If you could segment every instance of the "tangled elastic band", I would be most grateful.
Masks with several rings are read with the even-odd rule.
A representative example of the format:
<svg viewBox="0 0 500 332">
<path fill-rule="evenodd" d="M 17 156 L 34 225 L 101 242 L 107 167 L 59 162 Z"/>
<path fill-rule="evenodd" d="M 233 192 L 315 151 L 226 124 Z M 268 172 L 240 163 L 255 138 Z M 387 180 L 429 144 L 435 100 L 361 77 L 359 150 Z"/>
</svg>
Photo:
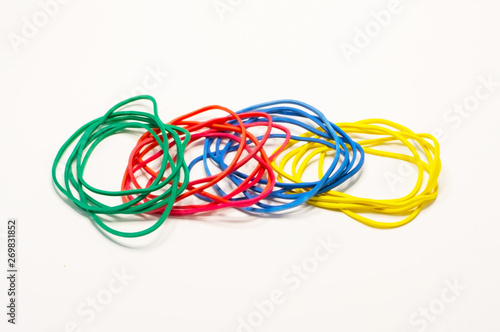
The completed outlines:
<svg viewBox="0 0 500 332">
<path fill-rule="evenodd" d="M 377 228 L 392 228 L 401 226 L 413 220 L 426 204 L 433 201 L 437 197 L 438 189 L 438 184 L 437 180 L 441 169 L 439 142 L 431 134 L 417 134 L 403 126 L 387 120 L 379 119 L 368 119 L 352 123 L 341 123 L 337 124 L 348 134 L 366 134 L 377 137 L 359 141 L 365 152 L 369 154 L 401 160 L 415 164 L 418 168 L 418 178 L 412 191 L 405 196 L 395 199 L 373 199 L 357 197 L 336 191 L 330 191 L 312 198 L 308 203 L 324 208 L 340 210 L 349 216 L 369 226 Z M 395 222 L 382 222 L 373 220 L 359 214 L 363 212 L 401 216 L 405 216 L 402 220 Z M 384 145 L 388 146 L 398 142 L 409 150 L 410 154 L 404 154 L 376 149 L 372 148 Z M 314 149 L 314 153 L 325 154 L 324 149 L 310 145 L 307 149 Z M 303 172 L 303 168 L 293 177 L 295 181 L 300 181 L 300 176 Z M 278 173 L 284 174 L 283 168 L 273 165 Z M 307 132 L 304 136 L 310 137 L 315 135 Z M 422 151 L 426 158 L 421 157 L 418 150 Z M 427 173 L 427 181 L 424 180 L 424 172 Z"/>
<path fill-rule="evenodd" d="M 302 206 L 306 202 L 319 207 L 341 211 L 364 224 L 378 228 L 391 228 L 403 225 L 415 218 L 425 205 L 436 198 L 438 190 L 437 180 L 440 171 L 439 144 L 430 134 L 416 134 L 407 128 L 389 121 L 377 119 L 335 124 L 326 118 L 319 110 L 305 103 L 293 100 L 282 100 L 255 105 L 235 112 L 221 106 L 208 106 L 178 117 L 166 124 L 159 119 L 155 100 L 149 96 L 138 96 L 119 103 L 104 116 L 88 123 L 71 136 L 61 148 L 54 162 L 52 173 L 56 187 L 80 208 L 88 212 L 100 227 L 114 235 L 132 237 L 148 234 L 158 228 L 169 215 L 189 215 L 233 207 L 249 213 L 273 214 Z M 375 199 L 356 197 L 340 191 L 338 187 L 359 172 L 365 162 L 365 153 L 414 163 L 418 169 L 418 178 L 413 190 L 405 196 L 395 199 Z M 121 190 L 115 191 L 100 190 L 88 184 L 83 177 L 84 169 L 93 150 L 104 138 L 131 128 L 140 129 L 144 132 L 131 152 L 121 185 Z M 159 219 L 154 225 L 140 232 L 128 233 L 112 229 L 97 215 L 148 214 L 157 215 Z M 153 114 L 122 109 L 131 103 L 143 99 L 153 103 Z M 403 216 L 402 220 L 395 222 L 375 221 L 360 213 L 370 213 Z M 123 204 L 108 206 L 98 201 L 95 195 L 120 196 Z M 64 166 L 63 181 L 59 182 L 56 172 L 63 156 L 74 145 Z M 407 148 L 410 154 L 387 151 L 396 143 Z M 317 163 L 316 179 L 304 179 L 311 174 L 305 171 Z M 374 149 L 378 146 L 385 146 L 385 150 Z"/>
<path fill-rule="evenodd" d="M 363 164 L 364 160 L 364 153 L 360 145 L 356 143 L 337 126 L 328 120 L 320 111 L 305 103 L 293 100 L 281 100 L 252 106 L 237 112 L 243 116 L 256 111 L 265 113 L 271 116 L 273 123 L 281 123 L 285 126 L 294 127 L 303 132 L 304 130 L 315 134 L 315 137 L 300 136 L 292 135 L 293 143 L 286 144 L 286 149 L 293 145 L 307 146 L 311 143 L 318 144 L 332 152 L 332 160 L 328 167 L 319 173 L 317 181 L 291 181 L 286 184 L 280 174 L 279 181 L 265 201 L 260 201 L 254 206 L 243 209 L 250 212 L 265 213 L 272 213 L 296 207 L 306 202 L 316 195 L 327 191 L 338 186 L 358 172 Z M 214 152 L 208 149 L 214 139 L 207 139 L 204 154 L 208 158 L 203 158 L 208 172 L 207 159 L 211 159 L 220 169 L 226 169 L 227 165 L 224 161 L 224 157 L 236 148 L 227 144 L 221 147 L 220 141 L 216 142 Z M 234 172 L 229 178 L 237 185 L 244 181 L 251 175 L 240 172 Z M 288 139 L 284 134 L 272 134 L 271 138 Z M 273 154 L 274 156 L 284 150 L 281 145 Z M 249 117 L 245 123 L 250 124 L 257 120 Z M 223 195 L 224 191 L 217 187 L 219 194 Z M 290 152 L 285 155 L 284 159 L 288 159 Z M 247 197 L 251 197 L 251 193 L 246 192 Z M 295 167 L 300 158 L 294 161 Z M 304 165 L 311 160 L 306 158 Z M 277 158 L 272 158 L 272 163 Z"/>
<path fill-rule="evenodd" d="M 166 220 L 177 196 L 181 194 L 187 186 L 189 175 L 187 166 L 183 158 L 185 149 L 191 134 L 185 129 L 171 125 L 164 124 L 158 116 L 156 100 L 149 96 L 137 96 L 119 103 L 108 111 L 104 116 L 89 122 L 76 131 L 63 145 L 57 154 L 52 167 L 52 175 L 54 183 L 59 190 L 78 207 L 86 211 L 103 230 L 115 235 L 125 237 L 136 237 L 145 235 L 154 231 Z M 91 185 L 84 180 L 84 170 L 91 155 L 99 143 L 108 137 L 123 132 L 128 129 L 141 129 L 150 133 L 164 153 L 158 171 L 158 177 L 151 181 L 146 188 L 114 191 L 101 190 Z M 133 232 L 125 232 L 116 230 L 108 226 L 98 215 L 140 214 L 158 210 L 161 206 L 163 211 L 158 220 L 151 226 L 141 231 Z M 124 111 L 119 108 L 138 100 L 148 100 L 152 102 L 154 114 L 130 110 Z M 125 202 L 114 206 L 109 206 L 98 201 L 97 195 L 106 196 L 116 196 L 137 195 L 134 199 Z M 64 167 L 62 182 L 58 179 L 57 171 L 60 164 Z M 65 162 L 62 161 L 63 156 L 76 141 L 76 143 Z M 169 144 L 160 139 L 157 133 L 169 138 L 174 144 Z M 162 191 L 154 198 L 146 200 L 152 192 Z M 175 151 L 171 154 L 171 147 L 175 146 Z"/>
<path fill-rule="evenodd" d="M 177 203 L 171 211 L 171 215 L 181 215 L 192 214 L 230 207 L 242 208 L 250 206 L 269 195 L 275 184 L 275 176 L 270 164 L 270 160 L 263 147 L 274 128 L 285 132 L 284 146 L 289 141 L 290 133 L 285 127 L 273 124 L 271 117 L 264 113 L 254 112 L 241 116 L 226 108 L 219 106 L 209 106 L 176 118 L 170 123 L 180 127 L 191 133 L 190 145 L 204 138 L 205 147 L 214 139 L 227 141 L 229 145 L 233 146 L 234 155 L 229 165 L 216 174 L 209 174 L 205 178 L 193 179 L 188 183 L 186 191 L 177 198 Z M 135 174 L 145 175 L 149 177 L 148 184 L 160 177 L 159 173 L 149 166 L 165 153 L 161 150 L 151 154 L 158 146 L 158 141 L 153 138 L 151 133 L 147 132 L 139 140 L 137 145 L 132 151 L 129 164 L 122 183 L 122 189 L 128 190 L 132 187 L 141 188 Z M 220 189 L 219 183 L 229 177 L 243 167 L 249 164 L 252 159 L 256 162 L 250 175 L 230 192 L 219 195 L 214 194 Z M 215 110 L 224 111 L 230 116 L 212 118 L 206 121 L 194 120 L 195 116 Z M 252 127 L 261 127 L 265 128 L 265 134 L 257 139 L 248 129 Z M 192 160 L 188 167 L 190 171 L 202 160 L 206 161 L 206 155 Z M 246 198 L 242 193 L 249 190 L 258 190 L 257 194 Z M 183 204 L 186 199 L 195 197 L 200 201 Z M 244 123 L 242 119 L 251 117 L 257 121 L 250 123 Z M 149 195 L 145 200 L 153 199 L 155 195 Z M 132 197 L 124 197 L 124 201 L 128 201 Z M 163 208 L 151 212 L 162 212 Z M 165 138 L 161 134 L 160 139 Z M 261 181 L 265 177 L 266 181 Z"/>
</svg>

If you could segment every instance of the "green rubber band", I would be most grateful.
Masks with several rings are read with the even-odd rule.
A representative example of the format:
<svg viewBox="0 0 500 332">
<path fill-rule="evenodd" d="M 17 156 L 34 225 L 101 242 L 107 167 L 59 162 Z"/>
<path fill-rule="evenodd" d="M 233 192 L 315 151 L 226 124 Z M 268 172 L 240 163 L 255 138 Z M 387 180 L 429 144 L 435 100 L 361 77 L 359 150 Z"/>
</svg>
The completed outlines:
<svg viewBox="0 0 500 332">
<path fill-rule="evenodd" d="M 57 189 L 79 208 L 87 212 L 99 227 L 113 235 L 130 238 L 143 236 L 152 232 L 159 228 L 167 218 L 177 197 L 186 189 L 189 181 L 189 171 L 183 155 L 190 138 L 190 132 L 180 127 L 163 123 L 159 117 L 156 100 L 152 97 L 145 94 L 127 99 L 115 105 L 103 116 L 87 123 L 80 128 L 62 145 L 55 158 L 52 168 L 52 178 Z M 91 154 L 100 143 L 107 138 L 131 128 L 142 129 L 151 133 L 158 145 L 163 151 L 163 156 L 158 175 L 147 188 L 113 191 L 99 189 L 91 185 L 84 180 L 84 171 Z M 164 211 L 156 222 L 151 226 L 143 230 L 134 232 L 125 232 L 116 230 L 108 226 L 98 215 L 139 214 L 155 211 L 161 207 L 165 207 Z M 113 206 L 109 206 L 92 197 L 92 193 L 107 196 L 120 196 L 137 195 L 128 202 Z M 153 105 L 153 114 L 139 111 L 123 110 L 118 109 L 138 100 L 150 100 Z M 58 181 L 57 173 L 58 166 L 63 163 L 62 158 L 64 154 L 75 141 L 76 145 L 70 153 L 64 165 L 63 182 Z M 177 152 L 175 158 L 170 154 L 169 140 L 163 141 L 159 136 L 160 132 L 162 137 L 172 138 Z M 165 190 L 152 199 L 144 200 L 148 195 L 159 190 Z"/>
</svg>

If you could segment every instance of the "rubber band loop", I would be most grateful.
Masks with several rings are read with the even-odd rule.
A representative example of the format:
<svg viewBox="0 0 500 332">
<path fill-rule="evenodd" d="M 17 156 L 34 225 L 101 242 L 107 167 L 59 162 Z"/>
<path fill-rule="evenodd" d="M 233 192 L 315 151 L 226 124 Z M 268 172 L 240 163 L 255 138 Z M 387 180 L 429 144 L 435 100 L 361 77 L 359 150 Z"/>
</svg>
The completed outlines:
<svg viewBox="0 0 500 332">
<path fill-rule="evenodd" d="M 52 168 L 52 175 L 53 181 L 58 190 L 78 207 L 88 213 L 98 226 L 105 231 L 117 236 L 126 237 L 138 237 L 148 234 L 159 228 L 167 218 L 177 196 L 182 193 L 188 184 L 189 176 L 188 168 L 183 158 L 185 148 L 190 138 L 190 133 L 181 127 L 165 124 L 159 119 L 156 100 L 150 96 L 144 95 L 130 98 L 119 103 L 113 107 L 103 116 L 89 122 L 76 131 L 63 145 L 57 153 Z M 151 182 L 147 188 L 113 191 L 102 190 L 92 186 L 84 180 L 84 170 L 92 153 L 99 143 L 108 137 L 132 128 L 145 130 L 150 133 L 161 149 L 164 156 L 161 161 L 157 177 Z M 151 226 L 143 230 L 134 232 L 125 232 L 116 230 L 108 226 L 98 215 L 139 214 L 157 210 L 161 207 L 163 212 L 157 221 Z M 136 198 L 114 206 L 109 206 L 99 201 L 91 195 L 117 196 L 136 195 Z M 127 110 L 121 110 L 122 107 L 139 100 L 149 100 L 153 105 L 153 114 L 139 111 Z M 142 202 L 144 198 L 156 191 L 163 192 L 147 202 Z M 77 143 L 74 149 L 70 151 L 68 159 L 63 163 L 62 158 L 73 143 Z M 64 170 L 62 182 L 57 178 L 58 169 L 62 165 Z M 159 136 L 170 138 L 173 143 L 170 146 L 162 141 Z M 175 146 L 176 157 L 170 154 L 172 146 Z"/>
<path fill-rule="evenodd" d="M 227 108 L 213 105 L 200 109 L 182 116 L 169 122 L 191 132 L 191 139 L 190 144 L 200 139 L 211 140 L 209 139 L 225 140 L 234 147 L 235 155 L 228 167 L 216 174 L 211 174 L 206 177 L 190 181 L 185 192 L 178 197 L 176 204 L 171 211 L 171 215 L 185 215 L 205 212 L 228 207 L 244 207 L 252 205 L 269 195 L 275 185 L 275 177 L 267 155 L 263 149 L 273 127 L 271 117 L 264 113 L 253 113 L 242 116 L 261 118 L 260 122 L 245 126 L 241 117 Z M 149 156 L 145 160 L 146 155 L 156 147 L 157 142 L 150 137 L 151 133 L 145 133 L 139 140 L 135 148 L 132 152 L 129 164 L 123 180 L 122 189 L 127 190 L 132 183 L 136 188 L 140 186 L 135 179 L 134 174 L 142 169 L 152 180 L 159 175 L 148 165 L 161 155 L 161 151 Z M 231 174 L 248 163 L 252 159 L 257 160 L 257 165 L 247 179 L 239 183 L 237 187 L 229 193 L 219 196 L 206 192 L 207 188 L 220 188 L 219 183 L 226 180 Z M 229 116 L 216 118 L 206 121 L 198 121 L 191 119 L 196 115 L 207 112 L 212 110 L 221 110 L 227 112 Z M 248 198 L 241 197 L 241 193 L 255 187 L 266 173 L 268 178 L 258 194 Z M 248 131 L 246 127 L 261 126 L 266 127 L 266 133 L 258 139 Z M 181 205 L 181 201 L 191 196 L 195 196 L 208 203 Z M 192 160 L 188 167 L 190 171 L 203 157 Z M 254 143 L 253 149 L 248 145 L 246 141 Z M 146 201 L 153 196 L 145 197 Z M 130 199 L 124 196 L 124 201 Z M 154 212 L 161 212 L 161 208 Z M 243 155 L 246 150 L 247 155 Z"/>
<path fill-rule="evenodd" d="M 340 210 L 352 218 L 366 225 L 377 228 L 395 228 L 406 224 L 415 218 L 425 205 L 431 202 L 437 197 L 438 189 L 438 184 L 437 180 L 441 169 L 439 142 L 431 134 L 416 134 L 406 127 L 387 120 L 379 119 L 369 119 L 352 123 L 338 123 L 337 125 L 347 133 L 351 134 L 376 135 L 377 138 L 360 140 L 358 143 L 363 147 L 366 153 L 383 157 L 398 159 L 415 164 L 418 168 L 418 178 L 412 191 L 403 197 L 392 199 L 373 199 L 357 197 L 344 193 L 332 190 L 313 197 L 309 200 L 310 204 L 327 209 Z M 284 168 L 288 160 L 284 160 L 280 165 L 273 163 L 273 167 L 280 175 L 285 176 L 293 181 L 299 182 L 308 164 L 301 164 L 298 170 L 294 164 L 294 175 L 286 174 Z M 395 222 L 387 222 L 375 221 L 358 213 L 372 213 L 390 215 L 406 215 L 405 219 Z M 395 142 L 399 142 L 410 150 L 410 155 L 376 149 L 372 147 L 392 144 Z M 312 155 L 320 155 L 320 161 L 319 168 L 322 168 L 321 158 L 327 153 L 327 149 L 319 146 L 315 143 L 310 143 L 303 148 Z M 420 157 L 417 148 L 424 152 L 427 162 Z M 311 133 L 304 133 L 302 137 L 316 137 Z M 295 149 L 292 154 L 304 153 L 303 150 Z M 428 178 L 424 187 L 424 172 L 428 173 Z M 279 182 L 282 177 L 278 177 Z"/>
<path fill-rule="evenodd" d="M 312 141 L 323 144 L 336 152 L 331 164 L 325 172 L 319 176 L 319 181 L 283 183 L 283 174 L 278 174 L 278 180 L 272 193 L 268 196 L 268 200 L 258 202 L 255 206 L 243 208 L 246 212 L 259 213 L 274 213 L 293 208 L 308 201 L 315 195 L 320 194 L 338 186 L 358 172 L 364 163 L 364 152 L 360 145 L 351 140 L 349 136 L 324 116 L 320 111 L 308 104 L 294 100 L 279 100 L 255 105 L 236 112 L 241 115 L 257 111 L 271 115 L 273 123 L 282 123 L 288 126 L 292 125 L 301 129 L 305 129 L 317 135 L 316 138 L 297 136 L 290 136 L 295 144 L 300 141 L 306 143 Z M 226 145 L 223 149 L 216 143 L 216 150 L 212 152 L 207 149 L 213 142 L 212 138 L 207 138 L 204 154 L 210 158 L 221 169 L 226 169 L 227 165 L 223 161 L 225 155 L 235 149 Z M 237 171 L 228 177 L 237 185 L 250 175 Z M 273 161 L 283 149 L 281 145 L 273 154 Z M 274 134 L 269 137 L 287 139 L 285 134 Z M 306 119 L 318 125 L 320 129 L 304 123 Z M 217 188 L 219 195 L 226 195 L 222 189 Z M 248 124 L 257 120 L 250 118 L 244 122 Z M 249 200 L 253 196 L 248 192 L 244 192 Z M 259 192 L 259 188 L 253 188 L 255 192 Z M 211 173 L 206 165 L 207 174 Z M 266 182 L 262 179 L 261 184 Z M 287 143 L 287 148 L 291 145 Z M 298 191 L 294 189 L 303 189 Z"/>
</svg>

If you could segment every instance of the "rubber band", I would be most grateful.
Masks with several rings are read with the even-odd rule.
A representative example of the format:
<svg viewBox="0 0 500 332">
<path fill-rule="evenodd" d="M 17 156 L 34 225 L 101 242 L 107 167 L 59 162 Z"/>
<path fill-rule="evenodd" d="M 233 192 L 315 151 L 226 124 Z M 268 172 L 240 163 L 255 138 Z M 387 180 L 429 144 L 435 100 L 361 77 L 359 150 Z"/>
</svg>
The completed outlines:
<svg viewBox="0 0 500 332">
<path fill-rule="evenodd" d="M 112 234 L 123 237 L 138 237 L 151 233 L 163 224 L 169 213 L 177 196 L 186 188 L 189 178 L 188 168 L 183 158 L 185 149 L 191 134 L 183 128 L 163 123 L 158 115 L 157 104 L 153 97 L 144 95 L 130 98 L 119 103 L 113 107 L 103 116 L 89 122 L 76 131 L 63 145 L 57 153 L 52 168 L 52 175 L 53 181 L 58 190 L 79 208 L 87 212 L 99 227 Z M 151 181 L 147 188 L 113 191 L 102 190 L 92 186 L 84 180 L 84 170 L 91 155 L 97 145 L 109 136 L 121 133 L 130 128 L 146 130 L 153 138 L 164 154 L 158 172 L 158 177 Z M 134 232 L 125 232 L 116 230 L 108 226 L 98 215 L 140 214 L 158 210 L 161 206 L 163 211 L 158 220 L 151 226 L 143 230 Z M 117 196 L 136 195 L 135 199 L 113 206 L 109 206 L 100 202 L 92 194 L 108 196 Z M 149 100 L 153 105 L 153 114 L 139 111 L 127 110 L 121 110 L 122 107 L 139 100 Z M 147 202 L 142 201 L 154 191 L 163 192 Z M 63 166 L 64 171 L 62 181 L 58 181 L 57 172 L 59 166 Z M 76 141 L 76 146 L 70 151 L 68 159 L 63 163 L 62 157 Z M 173 142 L 170 146 L 161 140 L 158 136 L 167 137 Z M 175 147 L 175 157 L 170 153 L 172 147 Z"/>
<path fill-rule="evenodd" d="M 226 140 L 228 144 L 234 148 L 235 156 L 226 168 L 217 174 L 211 174 L 207 177 L 189 181 L 185 192 L 178 197 L 176 204 L 171 211 L 171 215 L 183 215 L 199 213 L 230 207 L 246 207 L 254 204 L 269 195 L 275 185 L 275 177 L 268 157 L 263 148 L 270 135 L 272 128 L 276 127 L 268 114 L 255 112 L 240 116 L 228 109 L 220 106 L 208 106 L 175 119 L 169 123 L 182 127 L 192 133 L 190 144 L 200 139 L 205 139 L 205 144 L 212 139 L 220 140 Z M 127 190 L 132 183 L 136 188 L 140 187 L 135 178 L 135 173 L 141 170 L 150 177 L 148 184 L 159 175 L 148 165 L 153 162 L 163 153 L 160 151 L 144 159 L 149 152 L 155 149 L 157 142 L 150 137 L 151 133 L 145 133 L 139 140 L 131 155 L 129 164 L 122 183 L 122 189 Z M 240 182 L 237 187 L 230 192 L 223 195 L 215 195 L 205 191 L 209 188 L 220 188 L 219 183 L 226 180 L 233 173 L 248 163 L 252 159 L 257 160 L 257 165 L 248 178 Z M 216 118 L 206 121 L 198 121 L 191 119 L 196 115 L 207 112 L 212 110 L 221 110 L 227 112 L 229 116 Z M 258 139 L 247 130 L 248 127 L 262 126 L 266 127 L 266 133 Z M 263 186 L 259 187 L 259 192 L 251 197 L 245 197 L 240 194 L 258 186 L 265 174 L 267 176 Z M 206 203 L 182 205 L 179 203 L 187 198 L 193 196 L 197 197 Z M 198 163 L 206 158 L 202 156 L 194 159 L 188 166 L 189 171 Z M 257 122 L 245 125 L 241 119 L 251 117 L 261 119 Z M 254 143 L 253 149 L 246 141 Z M 162 212 L 161 208 L 150 213 Z M 145 197 L 146 201 L 154 196 Z M 130 197 L 123 197 L 125 202 Z M 285 145 L 290 137 L 289 133 Z"/>
<path fill-rule="evenodd" d="M 352 218 L 366 225 L 377 228 L 395 228 L 406 224 L 415 218 L 425 205 L 431 202 L 436 198 L 438 191 L 438 184 L 437 180 L 441 169 L 439 142 L 431 134 L 416 134 L 406 127 L 387 120 L 379 119 L 369 119 L 352 123 L 338 123 L 337 125 L 347 133 L 351 134 L 376 135 L 378 138 L 364 139 L 358 142 L 364 149 L 366 153 L 383 157 L 398 159 L 415 164 L 418 168 L 418 178 L 412 191 L 403 197 L 392 199 L 373 199 L 357 197 L 344 193 L 332 190 L 313 197 L 309 200 L 310 204 L 327 209 L 340 210 Z M 273 163 L 273 167 L 278 174 L 299 183 L 308 163 L 303 164 L 297 169 L 297 164 L 293 165 L 294 173 L 290 175 L 285 173 L 284 168 L 290 158 L 285 158 L 280 165 Z M 304 149 L 310 152 L 309 156 L 320 155 L 319 172 L 323 166 L 322 159 L 327 152 L 327 148 L 312 142 L 305 146 L 292 151 L 292 155 L 298 155 L 304 153 Z M 405 219 L 395 222 L 386 222 L 376 221 L 361 215 L 358 213 L 372 213 L 390 215 L 405 215 Z M 410 155 L 380 150 L 372 147 L 392 144 L 395 142 L 399 142 L 410 150 Z M 426 163 L 419 155 L 417 148 L 421 149 L 425 155 Z M 306 133 L 300 136 L 314 138 L 316 134 Z M 428 178 L 424 187 L 424 172 L 428 173 Z M 278 181 L 281 181 L 281 177 L 277 177 Z M 294 140 L 288 144 L 293 145 Z"/>
<path fill-rule="evenodd" d="M 278 174 L 278 180 L 274 189 L 266 201 L 260 201 L 254 206 L 242 209 L 248 212 L 257 213 L 274 213 L 293 208 L 308 201 L 315 195 L 320 194 L 338 186 L 350 178 L 360 170 L 364 161 L 363 149 L 336 125 L 327 119 L 320 111 L 308 104 L 294 100 L 279 100 L 255 105 L 236 112 L 241 115 L 257 111 L 271 115 L 273 123 L 279 123 L 304 129 L 316 135 L 314 138 L 302 136 L 290 136 L 295 144 L 300 141 L 307 145 L 308 142 L 314 142 L 325 145 L 330 150 L 335 150 L 335 155 L 330 166 L 319 176 L 319 180 L 305 182 L 299 181 L 283 182 L 284 174 Z M 212 152 L 207 149 L 213 142 L 212 138 L 207 138 L 204 154 L 221 168 L 226 170 L 227 166 L 223 160 L 225 155 L 236 148 L 226 146 L 221 149 L 220 145 L 216 143 L 216 150 Z M 228 177 L 237 185 L 246 179 L 250 175 L 237 171 Z M 304 120 L 309 120 L 319 126 L 320 130 L 305 123 Z M 285 134 L 272 134 L 269 138 L 286 138 Z M 281 145 L 273 154 L 272 162 L 283 148 Z M 226 195 L 222 189 L 217 188 L 219 195 Z M 244 122 L 248 124 L 257 120 L 250 118 Z M 244 192 L 248 199 L 254 197 L 248 192 Z M 259 188 L 253 188 L 255 192 L 259 192 Z M 210 174 L 208 167 L 205 167 L 209 176 Z M 259 183 L 265 183 L 264 179 Z M 287 148 L 291 145 L 287 143 Z"/>
</svg>

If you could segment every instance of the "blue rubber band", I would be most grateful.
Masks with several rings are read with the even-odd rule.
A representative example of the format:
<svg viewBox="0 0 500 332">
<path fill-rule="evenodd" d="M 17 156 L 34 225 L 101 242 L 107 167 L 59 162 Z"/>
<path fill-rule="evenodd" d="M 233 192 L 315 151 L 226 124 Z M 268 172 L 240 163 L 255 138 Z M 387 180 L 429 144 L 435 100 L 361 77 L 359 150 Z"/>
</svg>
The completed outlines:
<svg viewBox="0 0 500 332">
<path fill-rule="evenodd" d="M 283 183 L 277 182 L 273 191 L 267 198 L 268 202 L 260 202 L 251 207 L 241 208 L 242 210 L 253 213 L 274 213 L 293 208 L 306 202 L 314 196 L 328 191 L 340 185 L 357 173 L 361 168 L 364 162 L 364 152 L 361 146 L 352 140 L 348 135 L 332 122 L 327 119 L 322 112 L 308 104 L 294 100 L 278 100 L 259 104 L 240 110 L 237 114 L 243 114 L 249 112 L 264 112 L 271 115 L 273 123 L 281 123 L 299 127 L 322 138 L 302 137 L 292 135 L 291 140 L 320 143 L 335 151 L 335 157 L 322 178 L 317 181 L 297 183 Z M 237 150 L 239 144 L 230 140 L 223 143 L 221 138 L 208 137 L 205 141 L 203 154 L 192 161 L 189 166 L 190 171 L 198 162 L 203 162 L 204 168 L 208 176 L 212 175 L 209 166 L 209 160 L 222 170 L 226 169 L 227 165 L 224 160 L 228 153 Z M 236 197 L 231 200 L 238 200 L 252 198 L 262 191 L 262 187 L 255 186 L 243 192 L 245 197 Z M 227 176 L 237 186 L 249 176 L 239 170 Z M 245 119 L 243 123 L 250 123 L 260 121 L 268 121 L 258 117 Z M 214 188 L 218 195 L 225 196 L 225 191 L 216 184 Z M 312 120 L 316 126 L 311 126 L 300 121 L 300 119 Z M 269 138 L 286 138 L 285 134 L 271 134 Z M 298 105 L 315 114 L 312 114 L 286 104 Z M 258 184 L 263 185 L 267 183 L 266 179 L 261 179 Z M 289 192 L 296 189 L 305 189 L 305 192 Z M 349 153 L 348 144 L 351 148 L 352 157 Z M 205 197 L 197 196 L 202 199 L 209 200 Z M 213 145 L 214 150 L 210 150 Z"/>
</svg>

